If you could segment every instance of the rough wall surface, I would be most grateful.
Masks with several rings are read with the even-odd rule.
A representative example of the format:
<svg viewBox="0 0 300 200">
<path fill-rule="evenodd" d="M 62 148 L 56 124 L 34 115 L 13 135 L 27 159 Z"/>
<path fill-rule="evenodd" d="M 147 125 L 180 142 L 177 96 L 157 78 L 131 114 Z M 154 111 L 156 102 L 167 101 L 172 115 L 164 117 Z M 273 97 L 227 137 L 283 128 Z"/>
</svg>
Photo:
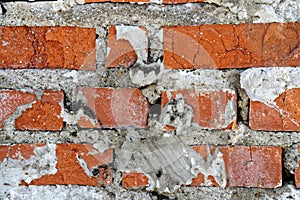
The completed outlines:
<svg viewBox="0 0 300 200">
<path fill-rule="evenodd" d="M 300 199 L 300 176 L 299 160 L 300 138 L 300 91 L 300 48 L 300 0 L 227 0 L 145 1 L 60 0 L 56 1 L 0 1 L 0 195 L 0 199 L 248 199 Z"/>
</svg>

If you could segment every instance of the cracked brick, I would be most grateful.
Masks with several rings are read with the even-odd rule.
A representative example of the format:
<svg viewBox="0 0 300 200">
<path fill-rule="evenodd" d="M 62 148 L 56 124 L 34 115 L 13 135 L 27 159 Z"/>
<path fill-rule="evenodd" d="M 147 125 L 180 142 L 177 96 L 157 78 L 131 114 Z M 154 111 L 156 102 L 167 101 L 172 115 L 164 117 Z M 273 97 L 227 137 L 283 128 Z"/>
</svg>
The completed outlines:
<svg viewBox="0 0 300 200">
<path fill-rule="evenodd" d="M 287 90 L 282 93 L 274 100 L 273 105 L 268 105 L 262 102 L 256 101 L 250 101 L 249 124 L 250 128 L 256 130 L 281 131 L 300 131 L 300 114 L 299 110 L 300 98 L 300 88 L 293 88 Z"/>
<path fill-rule="evenodd" d="M 96 57 L 95 54 L 96 36 L 95 29 L 89 28 L 67 27 L 29 27 L 23 26 L 17 27 L 11 26 L 9 27 L 0 27 L 0 44 L 1 48 L 0 55 L 1 59 L 0 64 L 0 68 L 5 69 L 26 69 L 35 68 L 42 69 L 46 68 L 53 69 L 65 69 L 88 70 L 95 70 Z"/>
<path fill-rule="evenodd" d="M 235 146 L 231 147 L 218 147 L 219 151 L 223 154 L 223 157 L 225 164 L 227 180 L 227 187 L 250 187 L 273 188 L 280 187 L 282 183 L 282 151 L 280 147 L 266 146 L 253 146 L 249 147 L 243 146 Z M 193 179 L 192 186 L 196 186 L 205 185 L 204 179 L 202 174 L 200 173 L 197 178 Z M 194 146 L 193 149 L 199 153 L 205 158 L 207 155 L 206 146 Z M 212 186 L 218 186 L 213 177 L 208 177 L 209 181 L 205 184 Z M 214 151 L 214 148 L 211 148 L 211 151 Z"/>
<path fill-rule="evenodd" d="M 219 25 L 184 26 L 164 27 L 164 62 L 165 68 L 176 69 L 219 68 L 217 69 L 236 68 L 243 68 L 267 66 L 297 66 L 300 64 L 299 49 L 300 24 L 297 22 L 289 23 L 252 24 L 228 25 Z"/>
</svg>

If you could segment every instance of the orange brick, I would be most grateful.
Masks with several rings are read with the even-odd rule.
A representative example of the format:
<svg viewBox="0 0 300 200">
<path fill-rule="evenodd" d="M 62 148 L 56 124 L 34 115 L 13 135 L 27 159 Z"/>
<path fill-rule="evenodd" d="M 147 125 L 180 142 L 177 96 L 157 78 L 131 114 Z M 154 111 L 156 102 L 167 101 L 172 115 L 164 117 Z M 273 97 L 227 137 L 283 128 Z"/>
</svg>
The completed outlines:
<svg viewBox="0 0 300 200">
<path fill-rule="evenodd" d="M 66 184 L 89 185 L 94 186 L 105 185 L 111 185 L 113 180 L 111 171 L 110 167 L 106 168 L 100 167 L 102 166 L 110 164 L 113 162 L 113 150 L 109 149 L 102 153 L 98 152 L 97 149 L 93 148 L 91 144 L 57 144 L 56 154 L 57 158 L 57 163 L 56 168 L 58 170 L 56 174 L 50 175 L 45 175 L 40 178 L 33 180 L 29 185 L 43 185 Z M 100 172 L 94 177 L 88 176 L 78 161 L 77 156 L 83 159 L 86 163 L 89 170 L 95 168 Z"/>
<path fill-rule="evenodd" d="M 0 42 L 1 48 L 0 55 L 1 59 L 0 64 L 0 68 L 5 69 L 11 68 L 14 69 L 28 69 L 33 68 L 44 69 L 42 68 L 57 69 L 61 68 L 65 69 L 88 70 L 94 70 L 96 61 L 95 51 L 96 35 L 95 29 L 88 28 L 66 27 L 27 27 L 23 26 L 17 27 L 10 26 L 12 27 L 0 27 Z"/>
<path fill-rule="evenodd" d="M 26 109 L 19 118 L 16 119 L 15 123 L 16 129 L 21 130 L 53 130 L 51 131 L 60 130 L 63 128 L 63 120 L 60 115 L 62 109 L 60 103 L 64 102 L 63 101 L 63 95 L 62 91 L 52 91 L 46 90 L 40 100 L 33 104 L 31 108 Z"/>
<path fill-rule="evenodd" d="M 18 160 L 22 159 L 21 160 L 25 159 L 25 160 L 29 159 L 33 156 L 35 155 L 34 152 L 35 147 L 42 146 L 44 145 L 40 144 L 34 144 L 36 145 L 28 144 L 17 144 L 9 146 L 9 150 L 8 157 L 12 159 Z"/>
<path fill-rule="evenodd" d="M 146 99 L 142 94 L 140 90 L 135 88 L 120 88 L 116 89 L 110 88 L 79 88 L 79 91 L 81 91 L 86 99 L 89 107 L 95 114 L 100 123 L 103 128 L 115 128 L 132 126 L 137 127 L 146 127 L 147 123 L 148 113 L 148 103 Z M 78 121 L 78 125 L 84 128 L 88 124 L 82 119 Z M 89 124 L 89 128 L 92 126 Z"/>
<path fill-rule="evenodd" d="M 41 100 L 38 100 L 34 94 L 28 93 L 24 93 L 20 91 L 8 90 L 0 90 L 0 111 L 0 128 L 3 128 L 4 122 L 6 120 L 21 106 L 32 103 L 32 107 L 27 109 L 21 113 L 23 114 L 15 120 L 15 126 L 17 130 L 61 130 L 63 127 L 63 119 L 60 117 L 62 108 L 61 107 L 63 100 L 63 91 L 54 91 L 46 90 L 42 96 Z"/>
<path fill-rule="evenodd" d="M 267 66 L 300 66 L 299 48 L 300 23 L 296 22 L 294 23 L 279 23 L 263 24 L 215 25 L 189 26 L 164 27 L 164 64 L 165 68 L 174 69 L 218 68 L 222 69 L 227 68 L 243 68 Z"/>
<path fill-rule="evenodd" d="M 300 88 L 292 88 L 294 89 L 289 89 L 284 92 L 274 100 L 274 104 L 273 107 L 257 101 L 250 101 L 249 124 L 252 129 L 257 130 L 280 131 L 300 131 L 300 112 L 299 108 L 300 100 Z"/>
<path fill-rule="evenodd" d="M 0 90 L 0 111 L 1 109 L 0 116 L 0 128 L 3 128 L 4 122 L 7 119 L 15 112 L 18 107 L 32 102 L 36 100 L 36 99 L 35 95 L 28 93 L 24 93 L 20 91 L 4 90 Z"/>
<path fill-rule="evenodd" d="M 1 162 L 6 158 L 8 157 L 8 152 L 9 146 L 7 145 L 0 145 L 0 162 Z"/>
<path fill-rule="evenodd" d="M 235 129 L 236 123 L 236 117 L 229 123 L 225 125 L 226 120 L 225 113 L 228 105 L 231 100 L 235 108 L 233 115 L 236 115 L 236 94 L 225 91 L 203 92 L 197 92 L 191 89 L 187 89 L 183 90 L 170 91 L 171 95 L 169 100 L 166 92 L 162 92 L 162 108 L 171 100 L 175 99 L 176 95 L 181 94 L 183 95 L 185 103 L 189 104 L 193 108 L 194 116 L 192 120 L 195 123 L 199 124 L 201 127 L 211 129 Z"/>
<path fill-rule="evenodd" d="M 136 172 L 132 171 L 134 172 L 126 173 L 122 173 L 122 186 L 127 188 L 144 187 L 148 185 L 148 180 L 147 176 L 146 176 L 142 173 Z"/>
<path fill-rule="evenodd" d="M 236 186 L 243 187 L 253 187 L 270 188 L 274 188 L 278 187 L 282 185 L 282 151 L 280 147 L 264 146 L 254 146 L 250 147 L 242 146 L 236 146 L 232 147 L 220 147 L 219 150 L 223 154 L 223 158 L 225 163 L 227 179 L 227 187 L 232 187 Z M 202 179 L 200 178 L 204 175 L 199 174 L 198 178 L 193 180 L 192 186 L 199 186 L 204 184 L 204 178 Z M 197 146 L 193 148 L 203 156 L 207 154 L 205 146 Z M 211 182 L 215 187 L 218 183 L 214 182 L 214 177 L 208 177 L 213 181 Z"/>
</svg>

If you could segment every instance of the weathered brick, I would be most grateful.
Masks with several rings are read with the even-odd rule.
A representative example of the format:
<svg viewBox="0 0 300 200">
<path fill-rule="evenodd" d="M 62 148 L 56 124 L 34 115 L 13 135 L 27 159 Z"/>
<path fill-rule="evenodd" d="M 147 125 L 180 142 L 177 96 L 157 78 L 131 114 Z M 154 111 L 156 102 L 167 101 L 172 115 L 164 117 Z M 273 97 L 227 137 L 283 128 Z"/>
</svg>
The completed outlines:
<svg viewBox="0 0 300 200">
<path fill-rule="evenodd" d="M 132 172 L 128 173 L 123 173 L 122 176 L 122 186 L 128 188 L 143 187 L 148 185 L 148 180 L 147 175 L 146 177 L 143 173 L 135 172 Z"/>
<path fill-rule="evenodd" d="M 7 118 L 8 118 L 15 112 L 18 107 L 32 102 L 36 100 L 36 99 L 35 95 L 28 93 L 24 93 L 20 91 L 5 90 L 1 90 L 0 93 L 0 111 L 1 109 L 0 116 L 0 128 L 3 128 L 4 122 Z"/>
<path fill-rule="evenodd" d="M 252 129 L 257 130 L 280 131 L 300 131 L 300 112 L 299 108 L 300 100 L 300 88 L 292 88 L 294 89 L 289 89 L 282 93 L 274 100 L 273 105 L 266 105 L 265 103 L 257 101 L 250 101 L 249 124 Z"/>
<path fill-rule="evenodd" d="M 119 88 L 115 89 L 111 88 L 89 88 L 79 88 L 78 95 L 83 95 L 87 102 L 87 105 L 94 114 L 103 128 L 116 128 L 132 126 L 137 127 L 146 127 L 147 123 L 148 115 L 148 102 L 139 89 L 133 88 Z M 86 125 L 88 124 L 88 129 L 89 128 L 94 127 L 99 127 L 98 124 L 95 125 L 86 123 L 88 120 L 83 117 L 78 121 L 78 125 L 84 128 L 87 128 Z"/>
<path fill-rule="evenodd" d="M 174 69 L 215 68 L 244 68 L 266 66 L 300 66 L 299 47 L 300 23 L 296 22 L 294 23 L 281 23 L 259 24 L 222 25 L 182 26 L 164 27 L 164 64 L 165 68 Z"/>
<path fill-rule="evenodd" d="M 51 131 L 60 130 L 63 128 L 63 120 L 61 116 L 61 106 L 63 103 L 63 91 L 54 91 L 46 90 L 39 101 L 34 94 L 28 93 L 24 93 L 20 91 L 8 90 L 0 90 L 0 99 L 1 97 L 0 106 L 1 111 L 0 114 L 0 128 L 3 128 L 4 122 L 6 120 L 20 107 L 31 103 L 32 105 L 31 107 L 24 110 L 21 115 L 15 119 L 15 128 L 18 130 L 53 130 Z"/>
<path fill-rule="evenodd" d="M 224 159 L 226 171 L 226 187 L 250 187 L 273 188 L 281 186 L 282 182 L 282 151 L 280 147 L 264 146 L 253 146 L 249 147 L 243 146 L 236 146 L 232 147 L 220 147 L 218 148 L 222 155 L 222 159 Z M 148 185 L 147 177 L 144 174 L 132 172 L 127 179 L 127 174 L 123 175 L 122 183 L 124 187 L 144 187 Z M 206 181 L 203 174 L 199 173 L 192 181 L 191 186 L 219 186 L 214 177 L 209 175 Z M 192 148 L 196 151 L 206 160 L 207 156 L 207 148 L 204 144 L 200 146 L 193 146 Z M 210 148 L 212 154 L 215 150 L 215 148 Z"/>
<path fill-rule="evenodd" d="M 148 43 L 147 32 L 145 27 L 130 26 L 111 26 L 108 31 L 107 44 L 107 55 L 105 65 L 107 67 L 129 67 L 138 61 L 146 62 L 148 54 Z"/>
<path fill-rule="evenodd" d="M 46 90 L 42 96 L 40 100 L 36 101 L 32 106 L 32 107 L 25 110 L 20 117 L 16 119 L 15 123 L 16 129 L 21 130 L 61 130 L 63 127 L 63 120 L 61 116 L 61 104 L 63 104 L 63 96 L 64 96 L 62 91 L 52 91 Z"/>
<path fill-rule="evenodd" d="M 236 186 L 243 187 L 253 187 L 270 188 L 274 188 L 278 187 L 282 185 L 282 151 L 280 147 L 264 146 L 253 146 L 249 147 L 243 146 L 236 146 L 232 147 L 220 147 L 219 150 L 223 155 L 224 162 L 225 162 L 227 181 L 227 187 L 232 187 Z M 195 146 L 192 148 L 202 155 L 201 156 L 205 158 L 207 154 L 206 150 L 206 146 Z M 192 185 L 197 186 L 204 185 L 204 179 L 202 174 L 199 174 L 198 178 L 194 179 Z M 214 177 L 208 177 L 211 182 L 209 185 L 218 186 L 214 179 Z"/>
<path fill-rule="evenodd" d="M 10 27 L 0 27 L 0 45 L 1 49 L 0 54 L 1 61 L 0 62 L 0 68 L 5 69 L 11 68 L 14 69 L 26 69 L 35 68 L 42 69 L 46 68 L 53 69 L 57 69 L 61 68 L 65 69 L 88 70 L 95 70 L 95 44 L 96 36 L 95 29 L 89 28 L 67 27 L 28 27 L 24 26 L 16 27 L 12 26 Z"/>
<path fill-rule="evenodd" d="M 168 98 L 168 92 L 162 92 L 162 98 L 161 102 L 163 107 L 169 102 L 174 99 L 175 99 L 177 95 L 181 94 L 183 96 L 185 103 L 192 107 L 194 116 L 193 117 L 192 122 L 196 123 L 203 128 L 212 129 L 235 129 L 236 123 L 236 96 L 234 92 L 226 91 L 218 90 L 220 91 L 206 92 L 198 92 L 194 90 L 189 89 L 182 90 L 170 91 L 170 95 Z"/>
<path fill-rule="evenodd" d="M 91 144 L 57 144 L 55 149 L 56 153 L 56 164 L 54 163 L 57 170 L 55 174 L 46 174 L 36 178 L 26 183 L 25 180 L 20 180 L 20 185 L 47 185 L 62 184 L 64 185 L 69 184 L 88 185 L 95 186 L 112 184 L 112 178 L 111 169 L 108 165 L 112 164 L 113 160 L 113 149 L 108 149 L 102 153 Z M 35 151 L 37 147 L 44 147 L 46 144 L 19 144 L 15 145 L 0 145 L 0 158 L 6 158 L 9 160 L 0 159 L 1 162 L 14 162 L 9 159 L 33 162 L 32 158 L 36 156 Z M 25 167 L 20 171 L 16 171 L 15 174 L 24 174 L 29 177 L 31 176 Z M 42 169 L 49 166 L 37 166 Z M 49 156 L 43 159 L 50 159 Z M 9 182 L 4 184 L 10 185 Z M 36 164 L 35 162 L 30 164 Z M 4 168 L 0 170 L 5 170 Z"/>
</svg>

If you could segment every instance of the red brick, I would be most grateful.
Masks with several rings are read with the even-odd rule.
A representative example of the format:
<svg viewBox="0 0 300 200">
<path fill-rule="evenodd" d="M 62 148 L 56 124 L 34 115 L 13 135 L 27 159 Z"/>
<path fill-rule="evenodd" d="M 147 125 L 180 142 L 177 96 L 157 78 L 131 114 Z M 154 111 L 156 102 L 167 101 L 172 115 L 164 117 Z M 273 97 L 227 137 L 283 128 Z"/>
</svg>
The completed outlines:
<svg viewBox="0 0 300 200">
<path fill-rule="evenodd" d="M 227 179 L 227 187 L 232 187 L 236 186 L 243 187 L 252 187 L 271 188 L 275 188 L 281 186 L 282 182 L 282 151 L 280 147 L 264 146 L 254 146 L 250 147 L 242 146 L 236 146 L 232 147 L 220 147 L 219 150 L 223 154 L 223 158 L 225 163 Z M 203 156 L 207 154 L 205 146 L 197 146 L 193 148 Z M 204 179 L 201 180 L 201 173 L 196 180 L 194 178 L 192 185 L 195 186 L 204 185 Z M 209 177 L 213 181 L 213 185 L 217 185 L 213 177 Z"/>
<path fill-rule="evenodd" d="M 36 145 L 28 144 L 17 144 L 9 146 L 9 150 L 8 157 L 15 160 L 27 160 L 31 158 L 31 157 L 35 155 L 34 152 L 35 147 L 43 146 L 45 145 L 39 144 L 34 144 Z"/>
<path fill-rule="evenodd" d="M 3 128 L 4 122 L 6 120 L 21 106 L 31 103 L 33 103 L 31 108 L 29 108 L 22 112 L 22 115 L 15 120 L 15 126 L 17 130 L 61 130 L 63 127 L 63 120 L 60 116 L 61 112 L 61 105 L 59 105 L 63 103 L 63 95 L 62 91 L 54 91 L 46 90 L 39 101 L 34 94 L 28 93 L 24 93 L 20 91 L 8 90 L 0 90 L 0 99 L 1 97 L 0 106 L 1 111 L 0 114 L 0 128 Z"/>
<path fill-rule="evenodd" d="M 294 89 L 289 89 L 284 92 L 277 97 L 274 101 L 273 107 L 257 101 L 250 101 L 249 124 L 251 129 L 257 130 L 280 131 L 300 131 L 300 112 L 299 108 L 300 100 L 300 88 L 292 88 Z"/>
<path fill-rule="evenodd" d="M 300 164 L 300 160 L 298 160 L 298 168 L 295 169 L 295 173 L 294 177 L 295 175 L 295 179 L 296 187 L 299 188 L 300 188 L 300 166 L 299 168 Z M 298 147 L 297 150 L 298 150 L 298 154 L 300 154 L 300 147 Z"/>
<path fill-rule="evenodd" d="M 186 103 L 192 107 L 194 116 L 192 120 L 195 123 L 199 124 L 201 127 L 211 129 L 235 129 L 236 123 L 236 117 L 232 119 L 231 123 L 224 125 L 225 121 L 225 111 L 227 106 L 229 102 L 233 100 L 234 106 L 236 108 L 236 94 L 226 91 L 221 91 L 223 90 L 211 92 L 198 92 L 194 90 L 190 89 L 171 91 L 171 96 L 169 100 L 166 92 L 162 92 L 162 107 L 164 107 L 169 101 L 174 99 L 178 94 L 182 94 Z M 236 110 L 233 113 L 235 116 Z"/>
<path fill-rule="evenodd" d="M 101 153 L 91 144 L 56 144 L 56 156 L 57 161 L 56 165 L 57 171 L 55 174 L 46 174 L 41 177 L 31 181 L 29 184 L 27 184 L 24 180 L 20 182 L 21 185 L 48 185 L 61 184 L 65 185 L 67 184 L 88 185 L 95 186 L 104 185 L 104 186 L 112 184 L 113 179 L 112 178 L 111 167 L 109 167 L 113 161 L 113 150 L 109 149 Z M 0 145 L 0 163 L 6 158 L 10 158 L 16 160 L 27 160 L 36 155 L 35 154 L 34 151 L 36 147 L 44 146 L 44 144 L 19 144 L 15 145 Z M 87 169 L 91 171 L 96 168 L 99 172 L 99 173 L 92 176 L 88 175 L 78 161 L 78 157 L 84 160 L 87 166 Z M 25 168 L 23 173 L 28 173 Z"/>
<path fill-rule="evenodd" d="M 223 154 L 223 158 L 225 163 L 227 183 L 226 187 L 250 187 L 273 188 L 281 186 L 282 182 L 282 151 L 280 147 L 264 146 L 254 146 L 250 147 L 242 146 L 236 146 L 232 147 L 219 147 L 219 151 Z M 146 176 L 141 173 L 132 172 L 128 174 L 123 173 L 122 181 L 122 185 L 129 188 L 140 187 L 144 187 L 148 185 L 148 180 Z M 192 181 L 191 186 L 219 186 L 214 177 L 210 175 L 208 177 L 208 185 L 205 184 L 204 175 L 200 172 Z M 196 151 L 206 160 L 207 154 L 207 148 L 204 144 L 200 146 L 193 146 L 192 148 Z M 210 148 L 212 155 L 216 148 Z M 298 180 L 300 180 L 300 172 L 299 176 Z"/>
<path fill-rule="evenodd" d="M 87 101 L 89 107 L 95 114 L 100 123 L 103 128 L 116 128 L 132 126 L 137 127 L 146 127 L 147 123 L 148 113 L 148 103 L 146 99 L 142 94 L 140 90 L 135 88 L 119 88 L 115 89 L 111 88 L 79 88 L 79 91 L 83 94 Z M 85 129 L 86 122 L 82 120 L 78 121 L 78 126 L 83 126 Z M 92 124 L 89 124 L 90 129 Z"/>
<path fill-rule="evenodd" d="M 142 173 L 136 172 L 131 172 L 129 173 L 123 173 L 122 176 L 122 186 L 127 188 L 144 187 L 148 185 L 148 180 L 147 176 Z"/>
<path fill-rule="evenodd" d="M 14 69 L 28 69 L 33 68 L 44 69 L 42 68 L 57 69 L 61 68 L 65 69 L 88 70 L 95 70 L 95 46 L 96 34 L 95 29 L 88 28 L 68 27 L 27 27 L 23 26 L 17 27 L 11 27 L 0 27 L 0 43 L 1 47 L 0 56 L 2 60 L 0 62 L 0 68 L 5 69 L 11 68 Z"/>
<path fill-rule="evenodd" d="M 109 26 L 107 41 L 108 54 L 106 58 L 105 66 L 108 67 L 125 67 L 127 68 L 133 65 L 138 60 L 138 56 L 129 40 L 128 40 L 117 38 L 117 26 L 111 26 L 110 28 Z M 138 28 L 143 31 L 145 31 L 145 36 L 147 33 L 146 28 L 141 26 L 140 27 L 128 26 L 119 26 L 119 28 L 126 28 L 125 32 L 133 32 L 137 30 L 132 28 Z M 145 44 L 146 48 L 145 51 L 148 51 L 147 46 L 149 44 Z M 143 39 L 147 41 L 147 38 L 143 38 Z M 136 33 L 137 38 L 138 37 L 138 33 Z M 139 41 L 143 43 L 143 40 Z"/>
<path fill-rule="evenodd" d="M 18 107 L 32 102 L 36 100 L 36 99 L 35 95 L 28 93 L 24 93 L 20 91 L 4 90 L 0 90 L 0 108 L 1 112 L 0 113 L 0 128 L 3 128 L 4 122 L 7 119 L 15 112 Z"/>
<path fill-rule="evenodd" d="M 110 164 L 113 162 L 113 150 L 111 149 L 104 151 L 106 152 L 101 153 L 90 144 L 57 144 L 56 154 L 57 158 L 57 163 L 56 168 L 58 170 L 56 174 L 51 175 L 45 175 L 31 182 L 30 185 L 50 185 L 61 184 L 66 185 L 66 184 L 89 185 L 94 186 L 105 185 L 111 185 L 113 181 L 111 170 L 109 167 L 100 167 L 102 166 Z M 86 174 L 84 170 L 80 165 L 76 156 L 78 156 L 83 159 L 86 163 L 89 170 L 96 168 L 99 170 L 99 175 L 92 177 Z"/>
<path fill-rule="evenodd" d="M 8 157 L 8 153 L 9 147 L 8 145 L 0 145 L 0 162 L 3 162 L 4 159 Z"/>
<path fill-rule="evenodd" d="M 17 130 L 49 130 L 54 131 L 63 129 L 63 120 L 61 116 L 60 117 L 62 108 L 60 104 L 63 102 L 63 95 L 62 91 L 52 91 L 46 90 L 43 95 L 42 98 L 34 103 L 31 108 L 26 109 L 20 117 L 15 120 L 15 125 Z"/>
<path fill-rule="evenodd" d="M 300 57 L 296 56 L 300 53 L 299 45 L 300 27 L 300 23 L 297 22 L 293 23 L 279 23 L 263 24 L 215 25 L 164 27 L 164 64 L 165 68 L 174 69 L 218 68 L 222 69 L 227 68 L 243 68 L 267 66 L 299 66 L 300 62 Z"/>
</svg>

